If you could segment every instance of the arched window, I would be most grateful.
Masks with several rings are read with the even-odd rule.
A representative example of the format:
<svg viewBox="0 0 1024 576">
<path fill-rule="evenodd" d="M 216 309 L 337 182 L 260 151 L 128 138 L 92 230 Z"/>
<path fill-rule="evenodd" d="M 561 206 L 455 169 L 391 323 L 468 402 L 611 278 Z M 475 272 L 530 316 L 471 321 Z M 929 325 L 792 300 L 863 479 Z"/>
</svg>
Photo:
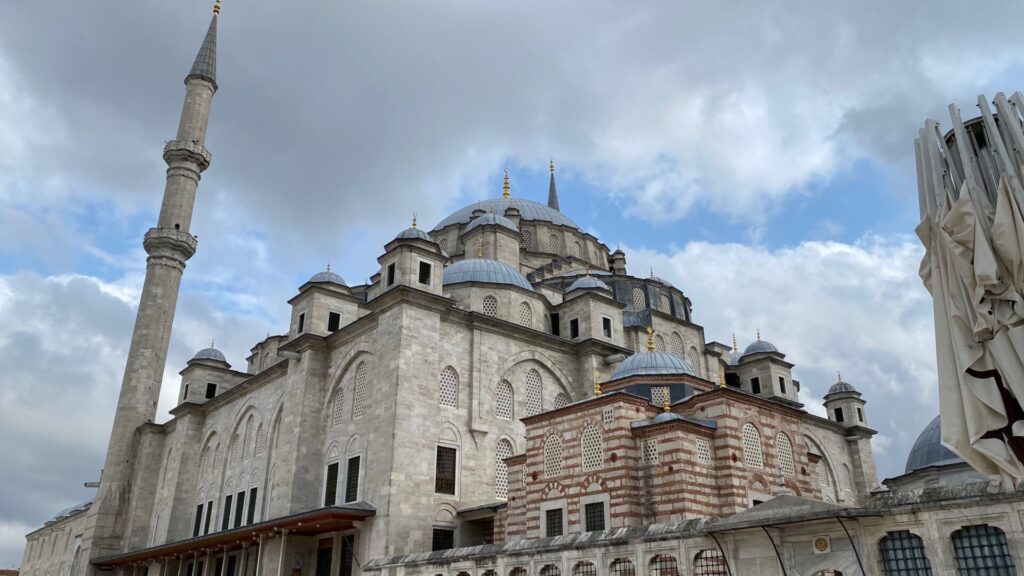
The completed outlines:
<svg viewBox="0 0 1024 576">
<path fill-rule="evenodd" d="M 682 359 L 684 352 L 684 346 L 683 341 L 679 333 L 674 332 L 670 335 L 669 342 L 669 351 L 674 355 Z"/>
<path fill-rule="evenodd" d="M 71 563 L 69 572 L 69 576 L 77 576 L 79 569 L 81 552 L 81 548 L 80 537 L 76 537 L 75 543 L 75 547 L 73 557 Z"/>
<path fill-rule="evenodd" d="M 667 313 L 671 313 L 671 305 L 669 296 L 662 292 L 659 296 L 659 309 Z"/>
<path fill-rule="evenodd" d="M 596 566 L 592 562 L 586 561 L 582 561 L 575 564 L 572 570 L 572 576 L 597 576 Z"/>
<path fill-rule="evenodd" d="M 552 564 L 547 565 L 543 566 L 540 572 L 540 576 L 560 576 L 560 571 L 557 566 Z"/>
<path fill-rule="evenodd" d="M 642 455 L 643 463 L 648 465 L 657 464 L 659 461 L 659 454 L 657 440 L 656 438 L 651 438 L 642 442 Z"/>
<path fill-rule="evenodd" d="M 680 576 L 677 559 L 671 555 L 662 554 L 652 557 L 649 563 L 650 576 Z"/>
<path fill-rule="evenodd" d="M 528 570 L 522 567 L 515 567 L 510 571 L 508 576 L 528 576 Z"/>
<path fill-rule="evenodd" d="M 710 445 L 708 441 L 704 439 L 697 439 L 695 442 L 696 453 L 697 457 L 697 462 L 702 465 L 707 466 L 711 465 L 712 461 Z"/>
<path fill-rule="evenodd" d="M 532 230 L 528 229 L 521 229 L 521 237 L 520 248 L 526 250 L 530 250 L 532 246 L 533 242 L 533 235 Z"/>
<path fill-rule="evenodd" d="M 1016 575 L 1015 564 L 1008 548 L 1005 533 L 1000 528 L 985 524 L 962 527 L 951 535 L 959 575 L 967 576 L 980 575 Z"/>
<path fill-rule="evenodd" d="M 333 404 L 332 425 L 337 426 L 341 424 L 343 420 L 344 393 L 343 389 L 339 386 L 336 392 Z"/>
<path fill-rule="evenodd" d="M 542 411 L 542 380 L 538 371 L 534 369 L 530 369 L 526 375 L 526 417 L 536 415 Z"/>
<path fill-rule="evenodd" d="M 255 418 L 251 413 L 246 421 L 242 451 L 242 460 L 246 459 L 251 455 L 253 446 L 255 430 Z"/>
<path fill-rule="evenodd" d="M 603 443 L 602 435 L 599 429 L 595 425 L 590 425 L 586 427 L 581 436 L 582 460 L 582 467 L 584 471 L 589 471 L 596 470 L 601 468 L 604 460 Z"/>
<path fill-rule="evenodd" d="M 828 474 L 827 464 L 823 458 L 819 463 L 818 467 L 819 477 L 819 481 L 820 489 L 824 495 L 830 488 L 829 473 Z"/>
<path fill-rule="evenodd" d="M 240 461 L 242 440 L 240 434 L 236 433 L 232 440 L 232 445 L 230 457 L 230 466 L 233 467 L 237 465 Z"/>
<path fill-rule="evenodd" d="M 506 380 L 501 380 L 497 385 L 495 397 L 495 417 L 512 421 L 513 417 L 514 396 L 512 385 Z"/>
<path fill-rule="evenodd" d="M 776 451 L 779 469 L 783 474 L 791 476 L 795 474 L 794 465 L 794 460 L 791 441 L 785 433 L 779 432 L 776 437 Z"/>
<path fill-rule="evenodd" d="M 442 406 L 456 408 L 458 403 L 458 374 L 452 366 L 446 366 L 441 372 L 439 386 L 439 404 Z"/>
<path fill-rule="evenodd" d="M 482 305 L 482 313 L 487 316 L 493 317 L 497 317 L 497 312 L 498 304 L 496 297 L 492 295 L 488 295 L 483 298 Z"/>
<path fill-rule="evenodd" d="M 844 492 L 848 492 L 852 491 L 852 487 L 851 474 L 848 465 L 844 463 L 841 469 L 841 488 Z"/>
<path fill-rule="evenodd" d="M 442 252 L 447 253 L 448 249 L 448 239 L 447 237 L 443 237 L 438 241 L 439 248 Z"/>
<path fill-rule="evenodd" d="M 726 576 L 729 574 L 725 558 L 719 550 L 715 549 L 706 549 L 697 553 L 694 558 L 694 576 Z"/>
<path fill-rule="evenodd" d="M 926 555 L 922 539 L 916 535 L 906 530 L 887 532 L 887 535 L 880 540 L 879 545 L 883 574 L 889 576 L 932 576 L 931 567 Z"/>
<path fill-rule="evenodd" d="M 355 379 L 355 383 L 353 397 L 353 419 L 359 418 L 365 413 L 366 393 L 366 366 L 364 362 L 360 362 L 356 368 Z"/>
<path fill-rule="evenodd" d="M 490 569 L 485 571 L 480 575 L 483 576 L 497 576 L 497 572 L 494 569 Z"/>
<path fill-rule="evenodd" d="M 565 406 L 569 404 L 570 400 L 568 396 L 564 393 L 559 392 L 556 396 L 554 402 L 554 407 L 557 409 Z"/>
<path fill-rule="evenodd" d="M 635 576 L 636 574 L 635 567 L 632 561 L 627 558 L 616 558 L 611 564 L 609 569 L 610 573 L 610 576 Z"/>
<path fill-rule="evenodd" d="M 699 352 L 695 346 L 690 346 L 688 353 L 687 360 L 691 367 L 694 371 L 697 376 L 701 376 L 702 371 L 701 369 L 700 356 Z"/>
<path fill-rule="evenodd" d="M 526 327 L 532 327 L 533 319 L 532 308 L 528 302 L 524 301 L 520 303 L 519 312 L 519 324 Z"/>
<path fill-rule="evenodd" d="M 264 453 L 265 449 L 265 432 L 261 423 L 257 430 L 256 438 L 255 453 L 256 456 L 260 456 Z"/>
<path fill-rule="evenodd" d="M 761 437 L 756 427 L 747 422 L 742 428 L 742 443 L 744 455 L 744 462 L 746 466 L 759 469 L 763 468 L 763 455 L 761 441 Z"/>
<path fill-rule="evenodd" d="M 666 343 L 664 338 L 660 334 L 656 334 L 654 339 L 655 341 L 655 351 L 666 352 Z"/>
<path fill-rule="evenodd" d="M 557 254 L 560 253 L 560 237 L 556 234 L 550 234 L 548 244 L 549 252 Z"/>
<path fill-rule="evenodd" d="M 646 308 L 646 300 L 644 292 L 641 288 L 637 287 L 632 290 L 632 298 L 634 310 L 642 310 Z"/>
<path fill-rule="evenodd" d="M 582 260 L 585 259 L 585 255 L 583 247 L 581 243 L 577 241 L 575 244 L 575 255 L 577 258 Z"/>
<path fill-rule="evenodd" d="M 506 439 L 500 439 L 497 444 L 496 449 L 495 480 L 495 498 L 499 500 L 507 500 L 508 494 L 508 470 L 505 460 L 513 455 L 513 449 L 511 443 Z"/>
<path fill-rule="evenodd" d="M 544 472 L 545 478 L 552 478 L 561 475 L 563 466 L 562 453 L 562 441 L 560 437 L 555 435 L 551 435 L 546 438 L 543 447 Z"/>
</svg>

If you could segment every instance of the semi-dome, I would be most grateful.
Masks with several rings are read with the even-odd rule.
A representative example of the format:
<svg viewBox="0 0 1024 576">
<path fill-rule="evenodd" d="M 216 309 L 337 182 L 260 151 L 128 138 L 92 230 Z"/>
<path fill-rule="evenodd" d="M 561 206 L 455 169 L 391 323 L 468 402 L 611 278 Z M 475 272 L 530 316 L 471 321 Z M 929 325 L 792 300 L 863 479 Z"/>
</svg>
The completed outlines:
<svg viewBox="0 0 1024 576">
<path fill-rule="evenodd" d="M 611 288 L 601 280 L 595 277 L 587 275 L 575 280 L 568 288 L 567 292 L 571 292 L 578 289 L 598 289 L 607 291 L 611 291 Z"/>
<path fill-rule="evenodd" d="M 308 281 L 308 283 L 331 283 L 346 286 L 345 282 L 341 276 L 327 268 L 327 270 L 314 274 Z"/>
<path fill-rule="evenodd" d="M 428 242 L 432 241 L 427 233 L 422 230 L 415 227 L 411 227 L 404 230 L 397 235 L 396 234 L 395 240 L 408 240 L 415 239 L 424 240 Z"/>
<path fill-rule="evenodd" d="M 443 285 L 448 285 L 469 282 L 480 282 L 511 285 L 528 290 L 533 291 L 532 285 L 517 269 L 501 261 L 479 258 L 472 258 L 459 261 L 445 268 L 443 274 Z"/>
<path fill-rule="evenodd" d="M 632 376 L 643 375 L 686 375 L 695 376 L 694 372 L 687 362 L 669 353 L 660 351 L 638 352 L 625 359 L 614 371 L 611 378 L 616 379 Z"/>
<path fill-rule="evenodd" d="M 211 346 L 212 347 L 205 348 L 199 351 L 193 356 L 192 360 L 207 360 L 227 363 L 226 358 L 222 352 Z"/>
<path fill-rule="evenodd" d="M 554 224 L 568 226 L 579 230 L 578 226 L 571 220 L 560 212 L 544 204 L 522 198 L 500 198 L 477 201 L 454 212 L 445 218 L 435 226 L 434 230 L 438 230 L 454 224 L 470 222 L 472 213 L 479 209 L 491 213 L 504 214 L 506 209 L 512 207 L 519 210 L 521 220 L 531 220 L 549 222 Z"/>
<path fill-rule="evenodd" d="M 516 224 L 503 216 L 493 213 L 488 213 L 471 221 L 462 234 L 467 233 L 479 226 L 488 225 L 495 225 L 503 227 L 517 233 L 519 230 Z"/>
<path fill-rule="evenodd" d="M 765 340 L 763 340 L 759 339 L 747 346 L 742 356 L 745 356 L 760 353 L 780 353 L 776 346 Z"/>
<path fill-rule="evenodd" d="M 941 443 L 940 417 L 936 416 L 924 429 L 919 435 L 910 452 L 906 464 L 905 473 L 931 466 L 946 465 L 963 462 L 959 457 Z"/>
</svg>

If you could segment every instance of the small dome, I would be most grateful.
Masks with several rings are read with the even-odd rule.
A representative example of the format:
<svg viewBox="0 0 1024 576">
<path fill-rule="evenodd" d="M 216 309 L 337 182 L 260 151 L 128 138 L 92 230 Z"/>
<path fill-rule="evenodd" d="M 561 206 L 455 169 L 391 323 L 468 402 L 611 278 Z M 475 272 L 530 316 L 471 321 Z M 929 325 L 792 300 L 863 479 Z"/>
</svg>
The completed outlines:
<svg viewBox="0 0 1024 576">
<path fill-rule="evenodd" d="M 644 375 L 688 375 L 695 376 L 694 372 L 687 362 L 667 352 L 652 351 L 650 352 L 639 352 L 625 359 L 613 372 L 611 379 L 617 379 L 629 376 Z"/>
<path fill-rule="evenodd" d="M 503 227 L 517 233 L 520 231 L 515 223 L 503 216 L 493 213 L 488 213 L 471 221 L 467 226 L 463 232 L 464 235 L 477 227 L 485 225 L 495 225 Z"/>
<path fill-rule="evenodd" d="M 587 275 L 589 276 L 584 276 L 574 281 L 567 290 L 568 293 L 578 289 L 598 289 L 607 291 L 611 291 L 610 287 L 598 278 Z"/>
<path fill-rule="evenodd" d="M 915 470 L 931 466 L 955 464 L 964 461 L 941 443 L 940 417 L 936 416 L 924 429 L 919 435 L 910 452 L 906 464 L 905 473 L 909 473 Z"/>
<path fill-rule="evenodd" d="M 511 285 L 533 292 L 533 287 L 523 274 L 513 267 L 503 262 L 481 258 L 463 259 L 445 268 L 443 274 L 443 285 L 448 285 L 469 282 L 480 282 Z"/>
<path fill-rule="evenodd" d="M 341 276 L 333 272 L 328 268 L 327 270 L 314 274 L 308 281 L 308 283 L 331 283 L 346 286 L 345 282 Z"/>
<path fill-rule="evenodd" d="M 653 275 L 648 278 L 648 280 L 656 282 L 669 287 L 673 287 L 673 285 L 667 281 L 659 277 L 653 276 Z"/>
<path fill-rule="evenodd" d="M 396 234 L 395 240 L 417 239 L 432 242 L 428 234 L 422 230 L 414 227 L 409 228 L 404 230 L 397 235 Z"/>
<path fill-rule="evenodd" d="M 209 347 L 199 351 L 193 356 L 192 360 L 208 360 L 227 363 L 226 358 L 222 352 L 213 347 Z"/>
<path fill-rule="evenodd" d="M 836 383 L 831 386 L 826 395 L 836 394 L 837 393 L 855 393 L 859 395 L 859 392 L 849 383 L 845 382 L 840 379 Z"/>
<path fill-rule="evenodd" d="M 744 356 L 760 353 L 779 353 L 779 350 L 771 343 L 765 340 L 759 339 L 747 346 L 742 355 Z"/>
<path fill-rule="evenodd" d="M 741 358 L 742 358 L 743 354 L 737 350 L 734 349 L 729 351 L 726 358 L 728 365 L 733 366 L 738 365 Z"/>
</svg>

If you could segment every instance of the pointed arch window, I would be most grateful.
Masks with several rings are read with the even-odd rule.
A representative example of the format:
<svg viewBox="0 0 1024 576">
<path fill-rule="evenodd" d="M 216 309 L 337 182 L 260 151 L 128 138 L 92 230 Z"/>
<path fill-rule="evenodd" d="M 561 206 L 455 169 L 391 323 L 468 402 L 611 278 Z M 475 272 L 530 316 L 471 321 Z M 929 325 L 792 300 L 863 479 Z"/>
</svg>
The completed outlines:
<svg viewBox="0 0 1024 576">
<path fill-rule="evenodd" d="M 611 563 L 609 571 L 611 576 L 636 576 L 635 566 L 632 561 L 627 558 L 617 558 Z"/>
<path fill-rule="evenodd" d="M 532 327 L 533 321 L 533 317 L 532 308 L 528 302 L 524 301 L 520 303 L 519 312 L 519 324 L 526 327 Z"/>
<path fill-rule="evenodd" d="M 742 428 L 742 442 L 745 465 L 749 467 L 759 469 L 763 468 L 763 454 L 760 434 L 754 425 L 747 423 Z"/>
<path fill-rule="evenodd" d="M 442 371 L 440 376 L 439 393 L 439 404 L 446 407 L 457 408 L 458 400 L 458 376 L 456 370 L 451 366 L 446 366 Z"/>
<path fill-rule="evenodd" d="M 581 436 L 582 458 L 582 467 L 584 471 L 593 471 L 601 468 L 604 460 L 604 451 L 602 434 L 598 428 L 593 425 L 588 425 Z"/>
<path fill-rule="evenodd" d="M 513 420 L 514 395 L 512 385 L 506 380 L 500 380 L 497 386 L 495 397 L 495 416 L 500 419 Z"/>
<path fill-rule="evenodd" d="M 245 425 L 245 431 L 242 452 L 242 459 L 244 460 L 250 457 L 253 446 L 255 430 L 254 431 L 255 424 L 255 420 L 254 416 L 250 414 Z"/>
<path fill-rule="evenodd" d="M 240 462 L 242 439 L 240 434 L 236 433 L 233 438 L 231 451 L 230 458 L 230 466 L 234 467 Z"/>
<path fill-rule="evenodd" d="M 580 561 L 574 565 L 572 572 L 572 576 L 597 576 L 596 566 L 592 562 L 586 561 Z"/>
<path fill-rule="evenodd" d="M 985 524 L 964 527 L 954 532 L 951 537 L 959 575 L 1004 575 L 1009 576 L 1017 574 L 1013 558 L 1009 550 L 1005 533 L 1000 528 Z"/>
<path fill-rule="evenodd" d="M 442 252 L 447 253 L 448 251 L 448 239 L 449 238 L 445 237 L 440 239 L 438 243 L 439 247 L 439 248 Z"/>
<path fill-rule="evenodd" d="M 844 492 L 848 492 L 852 491 L 852 482 L 850 470 L 848 465 L 844 463 L 841 468 L 841 488 Z"/>
<path fill-rule="evenodd" d="M 551 435 L 546 438 L 543 446 L 543 452 L 544 474 L 545 478 L 553 478 L 562 474 L 563 467 L 562 448 L 562 441 L 560 437 L 555 435 Z"/>
<path fill-rule="evenodd" d="M 521 237 L 520 248 L 526 250 L 530 250 L 532 246 L 533 242 L 533 234 L 532 230 L 528 229 L 522 229 L 521 232 Z"/>
<path fill-rule="evenodd" d="M 879 545 L 882 567 L 882 574 L 889 576 L 931 576 L 932 572 L 929 561 L 926 555 L 922 539 L 918 536 L 906 530 L 888 532 L 880 541 Z"/>
<path fill-rule="evenodd" d="M 655 351 L 666 352 L 666 344 L 665 340 L 662 335 L 658 334 L 655 337 Z"/>
<path fill-rule="evenodd" d="M 554 407 L 557 409 L 566 406 L 570 403 L 569 397 L 565 393 L 560 392 L 556 396 L 554 400 Z"/>
<path fill-rule="evenodd" d="M 681 337 L 678 333 L 674 332 L 670 335 L 669 342 L 669 351 L 674 355 L 680 358 L 684 357 L 683 356 L 684 350 L 684 346 L 683 341 Z"/>
<path fill-rule="evenodd" d="M 783 474 L 791 476 L 795 474 L 792 444 L 788 436 L 784 432 L 779 432 L 776 437 L 776 451 L 779 469 Z"/>
<path fill-rule="evenodd" d="M 585 259 L 585 253 L 583 247 L 581 243 L 577 241 L 575 244 L 575 256 L 581 260 Z"/>
<path fill-rule="evenodd" d="M 650 561 L 650 572 L 651 576 L 680 576 L 677 559 L 673 555 L 661 554 L 653 557 Z"/>
<path fill-rule="evenodd" d="M 671 313 L 671 302 L 669 297 L 667 294 L 661 293 L 659 296 L 659 308 L 666 313 Z"/>
<path fill-rule="evenodd" d="M 542 398 L 542 380 L 539 372 L 534 369 L 530 369 L 526 375 L 526 417 L 535 415 L 541 412 L 543 407 Z"/>
<path fill-rule="evenodd" d="M 690 346 L 687 357 L 688 362 L 695 373 L 699 377 L 702 372 L 700 360 L 700 356 L 699 352 L 695 346 Z"/>
<path fill-rule="evenodd" d="M 344 390 L 339 386 L 336 391 L 336 392 L 332 408 L 332 426 L 340 426 L 343 420 L 344 398 Z"/>
<path fill-rule="evenodd" d="M 360 362 L 356 368 L 355 379 L 355 383 L 353 395 L 353 419 L 359 418 L 364 414 L 366 407 L 367 382 L 366 367 L 365 362 Z"/>
<path fill-rule="evenodd" d="M 729 573 L 725 558 L 719 550 L 713 549 L 706 549 L 697 553 L 694 558 L 694 576 L 727 576 Z"/>
<path fill-rule="evenodd" d="M 260 427 L 256 429 L 256 456 L 262 456 L 264 451 L 267 449 L 267 439 L 266 434 L 263 430 L 263 424 L 260 424 Z"/>
<path fill-rule="evenodd" d="M 549 252 L 557 254 L 560 252 L 560 245 L 561 245 L 559 236 L 556 234 L 551 234 L 549 237 L 548 244 Z"/>
<path fill-rule="evenodd" d="M 513 449 L 511 443 L 506 439 L 500 439 L 497 444 L 496 449 L 495 476 L 495 498 L 499 500 L 507 500 L 508 496 L 508 469 L 505 460 L 513 455 Z"/>
</svg>

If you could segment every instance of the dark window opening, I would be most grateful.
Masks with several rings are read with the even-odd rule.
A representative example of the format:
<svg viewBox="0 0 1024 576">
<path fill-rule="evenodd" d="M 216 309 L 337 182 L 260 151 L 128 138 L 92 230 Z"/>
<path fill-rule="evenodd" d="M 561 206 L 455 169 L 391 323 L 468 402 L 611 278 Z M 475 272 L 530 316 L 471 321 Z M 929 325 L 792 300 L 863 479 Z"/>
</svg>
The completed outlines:
<svg viewBox="0 0 1024 576">
<path fill-rule="evenodd" d="M 339 567 L 339 576 L 352 576 L 352 570 L 354 558 L 354 535 L 342 535 L 341 560 Z"/>
<path fill-rule="evenodd" d="M 226 572 L 225 576 L 236 576 L 237 563 L 238 555 L 230 555 L 227 561 Z"/>
<path fill-rule="evenodd" d="M 436 455 L 435 492 L 442 494 L 455 495 L 456 491 L 456 471 L 457 449 L 451 447 L 437 446 Z"/>
<path fill-rule="evenodd" d="M 605 337 L 610 338 L 612 337 L 612 319 L 605 317 L 602 320 L 602 330 Z"/>
<path fill-rule="evenodd" d="M 196 513 L 194 523 L 193 533 L 192 536 L 195 537 L 199 536 L 202 525 L 203 515 L 203 504 L 199 504 L 196 508 Z"/>
<path fill-rule="evenodd" d="M 224 502 L 224 508 L 222 512 L 222 517 L 221 530 L 226 530 L 230 527 L 231 511 L 233 499 L 233 495 L 226 495 Z"/>
<path fill-rule="evenodd" d="M 326 475 L 324 497 L 324 506 L 333 506 L 336 504 L 339 463 L 335 462 L 328 465 Z"/>
<path fill-rule="evenodd" d="M 550 313 L 551 325 L 551 333 L 556 336 L 560 336 L 560 317 L 558 313 Z"/>
<path fill-rule="evenodd" d="M 257 501 L 257 487 L 250 488 L 249 495 L 248 509 L 247 513 L 246 524 L 249 525 L 253 523 L 255 518 L 255 514 Z"/>
<path fill-rule="evenodd" d="M 205 398 L 208 399 L 212 399 L 216 395 L 217 387 L 216 383 L 208 383 L 206 387 Z"/>
<path fill-rule="evenodd" d="M 754 499 L 752 501 L 752 506 L 756 506 L 761 504 L 765 501 L 762 500 Z"/>
<path fill-rule="evenodd" d="M 333 540 L 329 538 L 319 541 L 320 546 L 317 551 L 315 570 L 315 576 L 330 576 L 332 559 L 332 548 Z"/>
<path fill-rule="evenodd" d="M 780 392 L 781 394 L 785 394 L 787 393 L 786 382 L 784 377 L 781 376 L 778 378 L 779 382 Z"/>
<path fill-rule="evenodd" d="M 601 531 L 605 530 L 604 503 L 599 502 L 597 503 L 590 503 L 585 505 L 585 531 L 589 532 L 596 531 Z"/>
<path fill-rule="evenodd" d="M 546 530 L 545 537 L 553 537 L 563 535 L 562 527 L 563 523 L 563 512 L 561 508 L 557 509 L 553 509 L 545 511 L 545 526 Z"/>
<path fill-rule="evenodd" d="M 432 267 L 430 263 L 424 262 L 419 262 L 418 280 L 420 284 L 427 285 L 429 286 L 431 283 L 431 277 Z"/>
<path fill-rule="evenodd" d="M 221 574 L 223 566 L 223 561 L 224 561 L 223 557 L 216 557 L 215 568 L 214 574 L 218 576 Z"/>
<path fill-rule="evenodd" d="M 579 337 L 579 320 L 574 318 L 570 320 L 570 338 L 575 339 Z"/>
<path fill-rule="evenodd" d="M 395 280 L 395 262 L 388 265 L 386 272 L 386 286 L 390 286 L 394 284 Z"/>
<path fill-rule="evenodd" d="M 836 422 L 844 422 L 844 418 L 843 409 L 841 408 L 836 408 L 834 412 Z"/>
<path fill-rule="evenodd" d="M 741 388 L 741 384 L 740 379 L 738 374 L 732 373 L 727 373 L 725 377 L 726 385 L 730 387 L 737 388 Z"/>
<path fill-rule="evenodd" d="M 212 508 L 213 500 L 206 502 L 206 505 L 203 534 L 208 534 L 210 531 L 211 522 L 212 514 Z"/>
<path fill-rule="evenodd" d="M 304 331 L 304 321 L 305 315 L 304 313 L 300 313 L 298 319 L 297 333 L 301 335 Z"/>
<path fill-rule="evenodd" d="M 236 495 L 236 503 L 234 517 L 233 527 L 237 527 L 241 526 L 245 511 L 245 504 L 246 490 L 241 490 Z"/>
<path fill-rule="evenodd" d="M 858 421 L 863 423 L 864 419 L 863 412 L 861 407 L 857 407 L 857 411 Z"/>
<path fill-rule="evenodd" d="M 454 548 L 454 538 L 455 532 L 453 529 L 439 528 L 434 528 L 432 536 L 432 551 L 446 550 Z"/>
<path fill-rule="evenodd" d="M 183 397 L 183 401 L 187 400 L 189 388 L 189 384 L 185 384 L 184 389 Z"/>
<path fill-rule="evenodd" d="M 356 456 L 348 459 L 348 463 L 346 476 L 345 495 L 345 503 L 355 502 L 358 497 L 358 492 L 360 465 L 360 457 Z"/>
<path fill-rule="evenodd" d="M 174 226 L 175 230 L 180 230 L 180 224 L 178 223 L 177 222 Z"/>
<path fill-rule="evenodd" d="M 760 383 L 758 377 L 755 377 L 750 380 L 752 394 L 761 394 L 761 388 Z"/>
<path fill-rule="evenodd" d="M 332 333 L 337 331 L 340 327 L 341 314 L 334 312 L 330 312 L 328 320 L 328 331 Z"/>
</svg>

